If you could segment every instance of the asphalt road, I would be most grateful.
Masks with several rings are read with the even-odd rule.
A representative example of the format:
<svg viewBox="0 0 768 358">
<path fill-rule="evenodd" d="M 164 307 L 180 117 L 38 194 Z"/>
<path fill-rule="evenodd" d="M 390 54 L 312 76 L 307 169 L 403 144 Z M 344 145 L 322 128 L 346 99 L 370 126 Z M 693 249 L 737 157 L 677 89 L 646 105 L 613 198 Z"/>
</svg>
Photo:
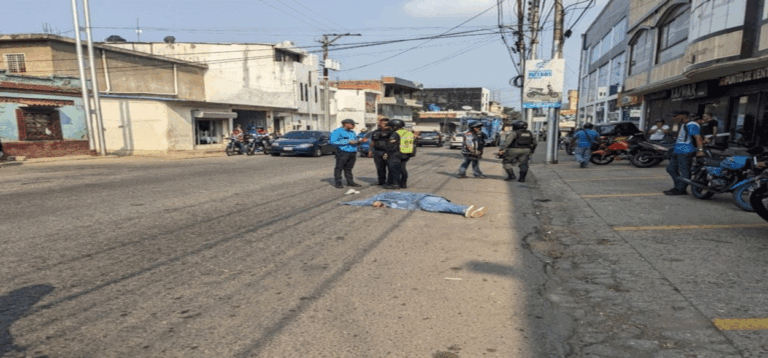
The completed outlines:
<svg viewBox="0 0 768 358">
<path fill-rule="evenodd" d="M 135 158 L 6 167 L 0 171 L 0 357 L 448 357 L 563 357 L 564 341 L 570 334 L 569 321 L 541 294 L 548 281 L 542 261 L 528 252 L 526 240 L 536 232 L 533 186 L 499 181 L 501 170 L 497 160 L 484 160 L 484 169 L 493 179 L 455 179 L 461 155 L 445 148 L 423 148 L 410 164 L 410 191 L 439 193 L 458 203 L 490 207 L 489 215 L 475 221 L 454 215 L 342 206 L 338 202 L 375 194 L 382 189 L 367 186 L 351 197 L 331 186 L 332 157 L 226 157 L 175 161 Z M 370 159 L 359 159 L 355 171 L 363 185 L 374 181 L 374 168 Z"/>
</svg>

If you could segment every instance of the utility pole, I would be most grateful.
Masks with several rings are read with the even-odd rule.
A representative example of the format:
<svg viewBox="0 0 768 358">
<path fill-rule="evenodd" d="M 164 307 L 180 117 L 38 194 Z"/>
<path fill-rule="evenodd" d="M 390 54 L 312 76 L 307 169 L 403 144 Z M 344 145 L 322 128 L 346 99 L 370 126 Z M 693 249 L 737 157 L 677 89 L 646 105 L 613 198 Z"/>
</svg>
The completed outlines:
<svg viewBox="0 0 768 358">
<path fill-rule="evenodd" d="M 324 88 L 325 95 L 324 98 L 324 125 L 326 130 L 331 130 L 330 115 L 330 100 L 329 77 L 329 69 L 326 62 L 329 56 L 329 46 L 339 39 L 346 36 L 363 36 L 360 34 L 355 34 L 348 33 L 344 34 L 324 34 L 323 38 L 320 42 L 323 47 L 323 66 Z"/>
<path fill-rule="evenodd" d="M 137 42 L 141 42 L 140 37 L 142 30 L 140 29 L 139 18 L 137 18 L 137 26 L 135 31 L 137 35 Z"/>
<path fill-rule="evenodd" d="M 524 24 L 524 5 L 523 0 L 517 0 L 518 28 L 517 34 L 518 38 L 517 45 L 517 50 L 521 60 L 520 66 L 522 79 L 521 83 L 520 94 L 521 103 L 520 104 L 520 111 L 522 116 L 522 120 L 527 120 L 530 129 L 531 127 L 531 119 L 526 117 L 523 107 L 525 95 L 524 93 L 525 75 L 525 68 L 526 58 L 525 51 Z"/>
<path fill-rule="evenodd" d="M 547 152 L 547 164 L 558 164 L 558 140 L 557 136 L 559 131 L 559 120 L 560 108 L 550 108 L 548 121 Z M 564 39 L 563 35 L 564 21 L 564 13 L 562 0 L 554 0 L 554 13 L 555 19 L 553 37 L 552 59 L 563 59 L 563 45 Z"/>
<path fill-rule="evenodd" d="M 96 114 L 100 154 L 105 157 L 106 153 L 106 145 L 102 113 L 100 103 L 98 80 L 96 72 L 91 26 L 89 4 L 89 0 L 83 0 L 84 13 L 85 17 L 85 25 L 87 41 L 87 45 L 90 69 L 92 90 L 94 101 L 94 107 Z"/>
<path fill-rule="evenodd" d="M 540 0 L 531 0 L 529 25 L 531 33 L 531 38 L 530 45 L 531 49 L 530 60 L 536 60 L 538 56 L 538 43 L 539 21 L 539 10 Z M 533 122 L 533 117 L 534 109 L 526 109 L 526 115 L 529 126 L 529 128 L 533 128 L 536 123 Z M 523 73 L 523 86 L 526 80 L 525 73 Z M 540 129 L 535 132 L 538 134 Z M 523 93 L 523 102 L 525 97 Z"/>
<path fill-rule="evenodd" d="M 81 90 L 83 99 L 83 104 L 85 112 L 85 119 L 89 142 L 89 149 L 92 153 L 96 153 L 96 142 L 95 142 L 91 111 L 85 72 L 83 61 L 83 55 L 79 21 L 79 14 L 76 0 L 71 0 L 76 44 L 77 61 L 78 63 L 81 86 Z"/>
</svg>

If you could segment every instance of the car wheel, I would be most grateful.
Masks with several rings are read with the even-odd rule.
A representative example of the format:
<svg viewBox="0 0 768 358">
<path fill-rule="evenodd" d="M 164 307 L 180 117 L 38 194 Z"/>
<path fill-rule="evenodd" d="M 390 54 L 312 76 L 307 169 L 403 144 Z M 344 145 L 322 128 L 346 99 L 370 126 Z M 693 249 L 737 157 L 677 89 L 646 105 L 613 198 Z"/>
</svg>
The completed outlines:
<svg viewBox="0 0 768 358">
<path fill-rule="evenodd" d="M 320 148 L 316 148 L 314 151 L 312 156 L 315 157 L 321 157 L 322 155 L 323 154 L 321 149 Z"/>
</svg>

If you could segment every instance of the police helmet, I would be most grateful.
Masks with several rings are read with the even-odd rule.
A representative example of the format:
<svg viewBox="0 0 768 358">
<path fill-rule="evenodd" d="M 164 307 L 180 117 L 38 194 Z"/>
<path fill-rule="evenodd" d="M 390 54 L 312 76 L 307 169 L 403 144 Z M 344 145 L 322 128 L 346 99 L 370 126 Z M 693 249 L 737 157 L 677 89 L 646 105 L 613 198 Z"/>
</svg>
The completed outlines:
<svg viewBox="0 0 768 358">
<path fill-rule="evenodd" d="M 528 126 L 527 122 L 521 120 L 517 120 L 513 122 L 512 121 L 512 126 L 513 130 L 524 130 L 528 128 Z"/>
<path fill-rule="evenodd" d="M 595 126 L 591 123 L 585 123 L 583 126 L 584 129 L 591 129 Z"/>
<path fill-rule="evenodd" d="M 352 119 L 345 119 L 341 121 L 342 126 L 344 124 L 354 124 L 352 125 L 358 124 Z"/>
<path fill-rule="evenodd" d="M 469 128 L 479 128 L 483 127 L 483 123 L 479 121 L 474 121 L 469 123 Z"/>
<path fill-rule="evenodd" d="M 390 120 L 387 125 L 393 128 L 398 129 L 405 127 L 405 123 L 401 120 L 395 119 L 394 120 Z"/>
</svg>

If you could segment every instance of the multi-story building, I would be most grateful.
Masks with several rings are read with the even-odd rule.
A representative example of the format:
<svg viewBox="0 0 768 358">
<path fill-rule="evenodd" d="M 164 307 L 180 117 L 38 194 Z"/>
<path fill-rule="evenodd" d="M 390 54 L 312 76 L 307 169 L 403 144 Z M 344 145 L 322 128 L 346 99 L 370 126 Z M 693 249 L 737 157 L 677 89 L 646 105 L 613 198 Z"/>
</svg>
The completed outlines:
<svg viewBox="0 0 768 358">
<path fill-rule="evenodd" d="M 205 73 L 206 93 L 206 101 L 214 103 L 228 103 L 238 115 L 233 122 L 244 126 L 254 124 L 266 127 L 273 131 L 287 131 L 301 129 L 331 129 L 332 125 L 324 122 L 325 102 L 324 88 L 318 78 L 318 58 L 297 47 L 288 41 L 277 44 L 251 43 L 193 43 L 169 41 L 160 43 L 109 43 L 109 45 L 141 52 L 203 64 L 208 67 Z M 333 117 L 330 122 L 336 122 Z M 198 125 L 205 126 L 206 122 Z"/>
<path fill-rule="evenodd" d="M 732 140 L 747 145 L 755 144 L 768 145 L 768 58 L 768 6 L 764 0 L 742 0 L 720 1 L 701 0 L 683 1 L 633 0 L 629 3 L 628 48 L 629 64 L 624 89 L 627 95 L 644 100 L 642 114 L 648 123 L 658 119 L 672 120 L 669 114 L 672 110 L 683 109 L 699 115 L 709 112 L 718 120 L 720 132 L 732 133 Z M 670 123 L 676 128 L 678 123 Z"/>
<path fill-rule="evenodd" d="M 415 82 L 396 77 L 383 77 L 379 80 L 353 80 L 341 81 L 334 83 L 334 86 L 340 90 L 371 90 L 381 93 L 377 98 L 378 116 L 393 119 L 399 119 L 404 121 L 408 127 L 413 126 L 413 112 L 422 107 L 422 102 L 417 99 L 417 93 L 423 89 L 423 85 Z M 366 121 L 366 125 L 373 124 Z"/>
<path fill-rule="evenodd" d="M 345 89 L 343 90 L 336 90 L 335 95 L 337 107 L 337 111 L 336 122 L 333 123 L 336 128 L 341 126 L 341 120 L 347 119 L 351 119 L 360 124 L 358 128 L 364 128 L 373 129 L 376 127 L 376 123 L 378 116 L 378 104 L 377 100 L 383 93 L 368 89 Z"/>
<path fill-rule="evenodd" d="M 631 114 L 637 114 L 629 109 L 620 107 L 618 102 L 624 78 L 627 58 L 627 32 L 629 8 L 629 1 L 623 0 L 611 0 L 593 22 L 582 36 L 582 46 L 579 82 L 578 119 L 581 122 L 603 123 L 608 121 L 631 120 L 639 121 L 640 117 L 632 117 Z"/>
</svg>

